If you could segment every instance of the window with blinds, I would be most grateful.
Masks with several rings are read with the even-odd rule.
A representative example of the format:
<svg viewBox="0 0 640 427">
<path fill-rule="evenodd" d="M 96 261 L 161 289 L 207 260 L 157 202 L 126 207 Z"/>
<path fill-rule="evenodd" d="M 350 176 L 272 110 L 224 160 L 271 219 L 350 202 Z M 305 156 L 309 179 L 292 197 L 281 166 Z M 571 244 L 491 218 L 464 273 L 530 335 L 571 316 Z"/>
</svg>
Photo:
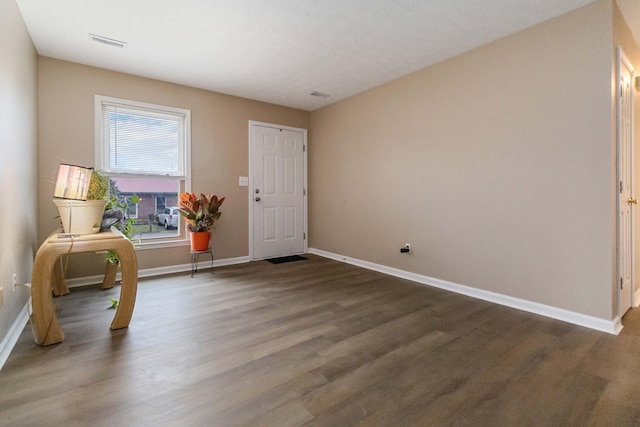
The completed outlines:
<svg viewBox="0 0 640 427">
<path fill-rule="evenodd" d="M 118 198 L 126 204 L 129 217 L 134 219 L 134 229 L 140 229 L 137 239 L 177 238 L 184 237 L 182 221 L 174 222 L 166 221 L 163 215 L 164 207 L 178 206 L 178 194 L 189 190 L 190 110 L 181 109 L 101 96 L 96 96 L 96 167 L 108 175 Z M 158 199 L 163 201 L 162 212 L 158 210 Z M 138 201 L 134 206 L 131 202 L 134 195 Z"/>
</svg>

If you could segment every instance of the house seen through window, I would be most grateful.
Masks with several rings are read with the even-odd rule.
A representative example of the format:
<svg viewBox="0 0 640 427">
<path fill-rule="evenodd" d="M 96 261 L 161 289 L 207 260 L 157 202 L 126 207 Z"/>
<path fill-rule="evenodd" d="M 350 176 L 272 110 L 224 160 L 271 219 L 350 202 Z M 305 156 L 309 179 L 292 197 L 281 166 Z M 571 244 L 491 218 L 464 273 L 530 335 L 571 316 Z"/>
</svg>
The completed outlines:
<svg viewBox="0 0 640 427">
<path fill-rule="evenodd" d="M 135 238 L 144 241 L 155 239 L 173 240 L 184 236 L 184 225 L 177 210 L 179 192 L 188 191 L 189 185 L 190 111 L 182 109 L 148 104 L 96 95 L 96 166 L 110 176 L 113 191 L 120 201 L 127 204 L 126 216 L 134 220 Z M 132 203 L 133 196 L 137 196 L 138 202 Z"/>
</svg>

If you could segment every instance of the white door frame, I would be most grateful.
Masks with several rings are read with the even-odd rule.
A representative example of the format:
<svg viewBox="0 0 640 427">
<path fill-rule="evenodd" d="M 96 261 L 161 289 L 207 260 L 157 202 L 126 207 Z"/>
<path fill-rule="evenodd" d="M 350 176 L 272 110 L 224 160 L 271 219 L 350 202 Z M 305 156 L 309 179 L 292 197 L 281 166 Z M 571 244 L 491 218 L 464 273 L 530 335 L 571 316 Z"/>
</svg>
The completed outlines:
<svg viewBox="0 0 640 427">
<path fill-rule="evenodd" d="M 303 133 L 304 143 L 305 148 L 303 154 L 304 181 L 303 186 L 304 190 L 303 194 L 304 212 L 303 218 L 304 226 L 304 252 L 308 252 L 308 180 L 307 169 L 308 146 L 307 129 L 281 125 L 264 122 L 249 120 L 249 139 L 248 143 L 249 153 L 249 169 L 248 173 L 249 181 L 248 193 L 249 215 L 249 260 L 255 260 L 253 247 L 254 237 L 254 232 L 253 228 L 254 220 L 254 207 L 253 198 L 255 189 L 253 171 L 253 138 L 256 126 L 267 127 L 286 130 Z"/>
<path fill-rule="evenodd" d="M 621 281 L 624 273 L 622 267 L 623 263 L 622 244 L 623 238 L 622 234 L 621 213 L 621 204 L 625 202 L 621 198 L 622 173 L 623 169 L 622 140 L 621 135 L 622 119 L 621 110 L 622 106 L 621 85 L 621 78 L 622 68 L 623 64 L 631 72 L 631 96 L 630 113 L 631 117 L 630 130 L 631 137 L 629 161 L 630 175 L 630 181 L 629 185 L 633 198 L 634 168 L 634 96 L 633 91 L 635 76 L 633 67 L 622 50 L 621 46 L 617 46 L 616 93 L 616 136 L 617 158 L 617 180 L 616 184 L 617 204 L 616 208 L 617 214 L 617 273 L 616 283 L 618 302 L 618 318 L 621 319 L 622 315 L 622 294 Z M 631 296 L 631 307 L 636 307 L 635 288 L 635 245 L 634 230 L 633 226 L 634 222 L 634 208 L 630 208 L 629 220 L 630 222 L 630 240 L 631 254 L 629 254 L 631 261 L 630 266 Z"/>
</svg>

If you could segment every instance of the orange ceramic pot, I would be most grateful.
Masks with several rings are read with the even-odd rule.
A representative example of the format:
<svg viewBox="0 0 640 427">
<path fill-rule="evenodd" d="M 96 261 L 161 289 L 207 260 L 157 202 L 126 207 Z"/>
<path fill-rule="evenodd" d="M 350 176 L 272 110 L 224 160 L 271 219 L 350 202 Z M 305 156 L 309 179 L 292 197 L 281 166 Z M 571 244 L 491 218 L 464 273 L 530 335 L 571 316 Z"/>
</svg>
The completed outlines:
<svg viewBox="0 0 640 427">
<path fill-rule="evenodd" d="M 209 249 L 210 231 L 203 232 L 190 232 L 191 244 L 191 251 L 205 251 Z"/>
</svg>

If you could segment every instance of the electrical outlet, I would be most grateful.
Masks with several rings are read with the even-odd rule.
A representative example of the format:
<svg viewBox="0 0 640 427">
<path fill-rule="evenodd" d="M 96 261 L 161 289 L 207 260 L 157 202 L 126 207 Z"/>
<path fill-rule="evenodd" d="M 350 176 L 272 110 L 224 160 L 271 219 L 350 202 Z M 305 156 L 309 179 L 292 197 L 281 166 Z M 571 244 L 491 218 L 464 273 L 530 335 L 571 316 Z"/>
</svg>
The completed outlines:
<svg viewBox="0 0 640 427">
<path fill-rule="evenodd" d="M 4 294 L 3 287 L 0 287 L 0 308 L 2 307 L 4 303 L 3 298 L 4 298 Z"/>
<path fill-rule="evenodd" d="M 17 284 L 17 273 L 14 273 L 13 276 L 13 291 L 15 291 Z"/>
</svg>

